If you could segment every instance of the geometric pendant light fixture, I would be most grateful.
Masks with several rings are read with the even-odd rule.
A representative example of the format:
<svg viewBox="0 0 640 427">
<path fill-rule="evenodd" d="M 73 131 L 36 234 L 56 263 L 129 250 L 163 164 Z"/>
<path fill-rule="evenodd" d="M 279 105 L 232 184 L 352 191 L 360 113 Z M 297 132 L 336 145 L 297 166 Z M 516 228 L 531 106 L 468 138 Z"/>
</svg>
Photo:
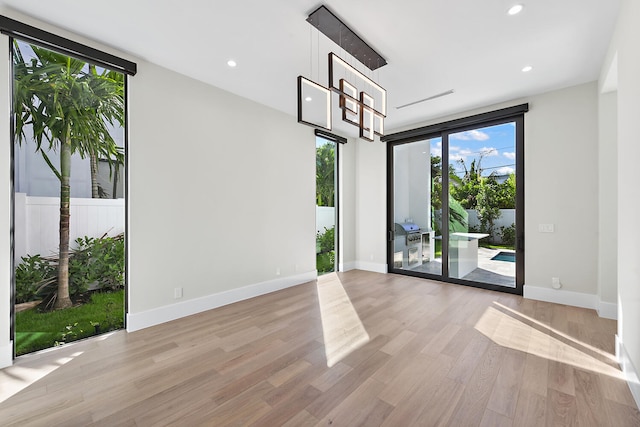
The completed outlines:
<svg viewBox="0 0 640 427">
<path fill-rule="evenodd" d="M 338 108 L 340 108 L 343 121 L 359 128 L 359 137 L 370 141 L 374 141 L 374 135 L 384 136 L 384 119 L 386 115 L 386 90 L 333 52 L 328 54 L 328 85 L 324 86 L 302 76 L 298 76 L 298 122 L 330 131 L 332 127 L 332 92 L 338 95 Z M 372 71 L 387 64 L 386 60 L 368 45 L 325 6 L 321 6 L 310 14 L 307 21 L 353 57 Z"/>
</svg>

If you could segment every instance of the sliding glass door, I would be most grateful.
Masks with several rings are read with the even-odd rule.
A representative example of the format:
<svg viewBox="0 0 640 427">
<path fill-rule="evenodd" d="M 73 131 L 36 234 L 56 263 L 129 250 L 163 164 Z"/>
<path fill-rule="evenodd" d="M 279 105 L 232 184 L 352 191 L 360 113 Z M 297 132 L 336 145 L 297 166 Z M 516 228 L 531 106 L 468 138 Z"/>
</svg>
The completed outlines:
<svg viewBox="0 0 640 427">
<path fill-rule="evenodd" d="M 442 214 L 442 138 L 434 138 L 393 146 L 394 191 L 393 216 L 393 268 L 399 270 L 428 273 L 434 275 L 442 275 L 442 242 L 441 238 Z"/>
<path fill-rule="evenodd" d="M 449 237 L 448 241 L 449 267 L 449 277 L 454 278 L 515 288 L 516 257 L 515 248 L 516 180 L 516 165 L 515 122 L 508 123 L 447 134 L 448 142 L 448 151 Z"/>
<path fill-rule="evenodd" d="M 489 121 L 470 126 L 447 129 L 423 138 L 414 138 L 389 143 L 389 271 L 521 294 L 524 279 L 523 190 L 523 117 L 519 117 Z"/>
</svg>

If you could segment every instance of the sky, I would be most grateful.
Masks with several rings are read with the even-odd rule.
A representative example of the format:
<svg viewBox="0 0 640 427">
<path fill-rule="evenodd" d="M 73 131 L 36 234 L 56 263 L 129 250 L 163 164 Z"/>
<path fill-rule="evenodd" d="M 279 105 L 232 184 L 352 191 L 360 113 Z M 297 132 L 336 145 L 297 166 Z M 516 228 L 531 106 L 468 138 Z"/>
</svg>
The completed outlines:
<svg viewBox="0 0 640 427">
<path fill-rule="evenodd" d="M 515 171 L 515 122 L 475 129 L 450 135 L 449 140 L 449 163 L 454 166 L 456 173 L 461 177 L 464 173 L 464 167 L 458 162 L 461 158 L 469 169 L 472 162 L 476 158 L 476 165 L 483 154 L 481 165 L 483 169 L 483 176 L 487 176 L 493 172 L 498 175 L 508 174 Z M 431 156 L 441 156 L 442 145 L 440 137 L 431 144 Z"/>
</svg>

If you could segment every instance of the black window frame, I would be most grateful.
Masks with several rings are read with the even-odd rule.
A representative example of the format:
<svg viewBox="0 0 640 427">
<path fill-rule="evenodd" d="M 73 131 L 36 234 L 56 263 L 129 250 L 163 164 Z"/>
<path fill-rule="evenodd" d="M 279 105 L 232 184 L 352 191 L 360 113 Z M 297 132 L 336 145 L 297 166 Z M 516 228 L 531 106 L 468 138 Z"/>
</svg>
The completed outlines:
<svg viewBox="0 0 640 427">
<path fill-rule="evenodd" d="M 392 273 L 430 279 L 519 295 L 523 295 L 525 272 L 524 254 L 525 244 L 524 226 L 525 216 L 525 191 L 524 134 L 524 114 L 529 111 L 529 105 L 527 103 L 421 127 L 387 135 L 380 140 L 387 143 L 387 258 L 388 271 Z M 394 164 L 393 150 L 395 146 L 427 139 L 442 138 L 443 190 L 448 189 L 449 177 L 445 170 L 449 163 L 448 155 L 449 135 L 474 129 L 504 124 L 511 122 L 516 122 L 516 185 L 516 253 L 519 260 L 516 264 L 516 284 L 515 288 L 448 277 L 448 262 L 443 262 L 441 276 L 401 269 L 394 269 L 393 264 L 393 246 L 394 214 L 393 210 L 394 196 L 393 164 Z M 443 261 L 448 259 L 448 228 L 443 226 L 442 255 Z M 449 218 L 449 207 L 448 198 L 443 195 L 442 200 L 442 218 Z"/>
<path fill-rule="evenodd" d="M 125 274 L 124 282 L 125 295 L 129 294 L 129 251 L 126 237 L 129 235 L 128 196 L 127 192 L 129 175 L 128 152 L 129 136 L 128 89 L 129 82 L 128 77 L 137 74 L 137 64 L 133 62 L 55 34 L 2 15 L 0 15 L 0 33 L 8 36 L 9 50 L 9 60 L 11 65 L 10 76 L 13 81 L 13 43 L 14 39 L 38 46 L 94 64 L 107 69 L 124 73 L 124 114 L 125 118 L 124 137 L 125 171 L 124 175 L 125 231 Z M 14 256 L 15 244 L 13 231 L 15 227 L 15 185 L 14 181 L 15 143 L 15 124 L 13 120 L 15 112 L 11 101 L 10 114 L 10 142 L 11 146 L 10 187 L 11 195 L 10 220 L 11 224 L 10 243 L 10 336 L 13 341 L 15 337 L 15 263 Z M 124 330 L 127 326 L 127 314 L 129 310 L 128 298 L 125 296 L 124 307 Z M 9 82 L 9 92 L 13 101 L 13 84 Z M 12 349 L 15 360 L 15 341 Z"/>
</svg>

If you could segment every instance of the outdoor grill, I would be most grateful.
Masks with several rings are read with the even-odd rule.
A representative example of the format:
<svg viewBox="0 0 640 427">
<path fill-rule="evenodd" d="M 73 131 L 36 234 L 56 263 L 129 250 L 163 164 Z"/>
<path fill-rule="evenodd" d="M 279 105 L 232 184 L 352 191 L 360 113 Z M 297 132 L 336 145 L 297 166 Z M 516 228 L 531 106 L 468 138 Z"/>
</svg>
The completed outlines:
<svg viewBox="0 0 640 427">
<path fill-rule="evenodd" d="M 422 233 L 420 227 L 414 223 L 395 223 L 394 228 L 394 268 L 406 268 L 421 265 L 422 261 Z"/>
</svg>

